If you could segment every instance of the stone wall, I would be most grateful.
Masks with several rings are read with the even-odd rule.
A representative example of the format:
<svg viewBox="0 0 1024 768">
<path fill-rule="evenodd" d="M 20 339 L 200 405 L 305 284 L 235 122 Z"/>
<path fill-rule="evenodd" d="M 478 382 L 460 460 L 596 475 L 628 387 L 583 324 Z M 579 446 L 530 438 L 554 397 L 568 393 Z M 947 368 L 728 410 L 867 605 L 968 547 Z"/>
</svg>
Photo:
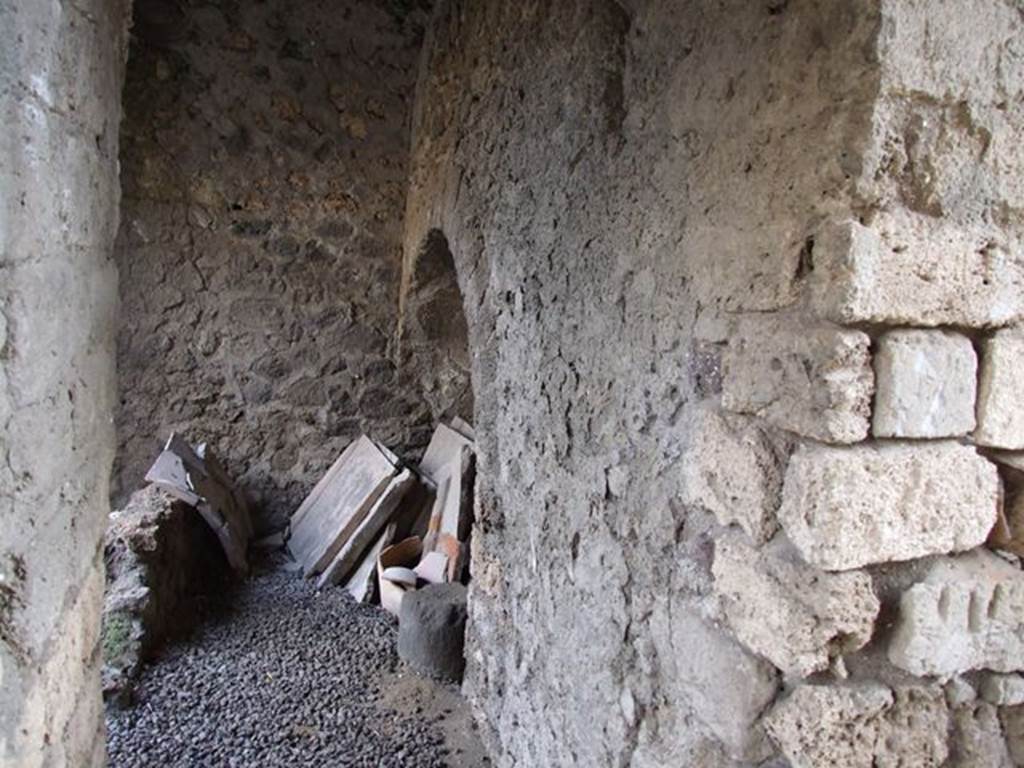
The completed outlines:
<svg viewBox="0 0 1024 768">
<path fill-rule="evenodd" d="M 1022 524 L 1018 489 L 1001 486 L 1023 467 L 1018 422 L 1024 402 L 1008 383 L 1021 365 L 1022 273 L 1022 18 L 1007 0 L 948 3 L 804 0 L 681 4 L 667 1 L 479 3 L 449 0 L 437 6 L 419 79 L 402 288 L 410 291 L 428 233 L 442 232 L 454 257 L 468 320 L 479 459 L 467 684 L 500 765 L 739 765 L 777 758 L 779 765 L 1007 765 L 1021 758 L 1024 576 L 1010 551 Z"/>
<path fill-rule="evenodd" d="M 401 228 L 407 173 L 409 119 L 423 20 L 419 4 L 365 0 L 243 3 L 139 0 L 126 86 L 122 152 L 123 220 L 118 242 L 122 311 L 118 348 L 120 396 L 117 420 L 120 450 L 114 477 L 116 503 L 136 488 L 170 430 L 182 431 L 195 441 L 209 440 L 234 476 L 255 496 L 263 527 L 281 524 L 346 444 L 363 431 L 399 450 L 424 446 L 432 428 L 430 410 L 413 387 L 400 385 L 390 355 L 396 330 Z"/>
<path fill-rule="evenodd" d="M 118 126 L 129 3 L 118 0 L 82 0 L 78 2 L 0 2 L 0 256 L 0 511 L 0 767 L 23 768 L 46 765 L 101 766 L 104 752 L 101 724 L 99 621 L 103 591 L 102 537 L 107 515 L 108 479 L 113 453 L 115 271 L 111 253 L 118 220 Z"/>
</svg>

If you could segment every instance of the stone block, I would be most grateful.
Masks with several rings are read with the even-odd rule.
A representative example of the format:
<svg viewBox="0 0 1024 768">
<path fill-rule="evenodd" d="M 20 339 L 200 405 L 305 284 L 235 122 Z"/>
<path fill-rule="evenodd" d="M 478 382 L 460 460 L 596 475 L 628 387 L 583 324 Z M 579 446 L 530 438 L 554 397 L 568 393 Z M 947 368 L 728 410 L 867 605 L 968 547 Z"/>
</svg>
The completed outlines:
<svg viewBox="0 0 1024 768">
<path fill-rule="evenodd" d="M 871 768 L 887 765 L 941 766 L 948 755 L 946 736 L 949 718 L 941 687 L 903 687 L 892 690 L 875 682 L 850 686 L 821 686 L 803 685 L 777 704 L 765 718 L 765 728 L 794 768 Z"/>
<path fill-rule="evenodd" d="M 461 681 L 465 665 L 464 640 L 467 612 L 466 588 L 460 584 L 436 584 L 406 593 L 401 604 L 399 620 L 398 652 L 400 657 L 419 673 L 451 681 Z"/>
<path fill-rule="evenodd" d="M 970 340 L 963 335 L 937 330 L 914 330 L 889 331 L 879 339 L 874 357 L 876 389 L 872 427 L 874 437 L 938 438 L 964 435 L 973 430 L 975 425 L 974 409 L 977 374 L 976 356 Z"/>
<path fill-rule="evenodd" d="M 777 528 L 775 513 L 780 503 L 785 460 L 753 420 L 731 414 L 723 414 L 711 407 L 701 407 L 688 427 L 688 441 L 682 460 L 682 502 L 700 506 L 711 511 L 721 525 L 737 524 L 757 543 L 768 540 Z"/>
<path fill-rule="evenodd" d="M 1024 449 L 1024 392 L 1020 385 L 1021 373 L 1024 369 L 1024 329 L 1001 330 L 983 344 L 978 394 L 977 415 L 978 425 L 975 435 L 976 442 L 982 445 L 1013 450 Z"/>
<path fill-rule="evenodd" d="M 983 678 L 980 688 L 982 698 L 989 703 L 999 706 L 1014 706 L 1024 704 L 1024 676 L 1017 674 L 1001 674 L 989 673 Z"/>
<path fill-rule="evenodd" d="M 955 325 L 971 327 L 991 327 L 1005 324 L 1024 315 L 1024 262 L 1004 249 L 981 249 L 957 240 L 951 248 L 936 248 L 929 242 L 923 247 L 891 246 L 875 231 L 853 220 L 825 224 L 815 237 L 812 304 L 819 315 L 838 323 L 879 323 L 922 326 Z"/>
<path fill-rule="evenodd" d="M 750 649 L 766 658 L 788 675 L 806 676 L 827 668 L 833 657 L 859 649 L 870 640 L 880 604 L 872 589 L 871 577 L 864 572 L 828 573 L 803 563 L 787 541 L 779 537 L 759 551 L 734 536 L 721 538 L 716 545 L 713 567 L 715 593 L 721 598 L 728 623 L 740 641 Z"/>
<path fill-rule="evenodd" d="M 1024 573 L 999 557 L 983 550 L 953 558 L 943 558 L 933 565 L 924 579 L 904 592 L 900 599 L 899 616 L 888 649 L 888 657 L 893 664 L 915 675 L 933 675 L 945 678 L 970 670 L 983 668 L 999 672 L 1011 672 L 1024 669 Z"/>
<path fill-rule="evenodd" d="M 1009 707 L 1004 707 L 999 712 L 999 716 L 1007 746 L 1013 765 L 1018 766 L 1024 765 L 1024 705 Z"/>
<path fill-rule="evenodd" d="M 957 706 L 952 712 L 951 751 L 949 763 L 950 768 L 1009 768 L 1013 765 L 1000 723 L 996 706 L 983 702 Z"/>
<path fill-rule="evenodd" d="M 774 425 L 801 435 L 831 443 L 851 443 L 867 437 L 874 384 L 869 352 L 870 338 L 860 331 L 810 324 L 805 320 L 788 316 L 759 315 L 742 317 L 724 355 L 722 403 L 727 410 L 759 416 Z"/>
<path fill-rule="evenodd" d="M 995 466 L 978 455 L 973 448 L 950 441 L 928 443 L 883 443 L 849 447 L 806 445 L 795 451 L 788 466 L 779 518 L 787 534 L 808 562 L 827 570 L 847 570 L 874 563 L 909 560 L 928 555 L 964 551 L 983 544 L 996 520 L 1000 483 Z"/>
</svg>

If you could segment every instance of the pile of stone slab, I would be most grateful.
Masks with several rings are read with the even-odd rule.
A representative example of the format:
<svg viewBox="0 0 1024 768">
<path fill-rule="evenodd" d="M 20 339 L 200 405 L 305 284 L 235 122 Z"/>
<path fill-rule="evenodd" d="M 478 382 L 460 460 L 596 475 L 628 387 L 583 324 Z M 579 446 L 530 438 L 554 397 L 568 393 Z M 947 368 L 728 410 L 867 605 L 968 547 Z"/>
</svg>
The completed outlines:
<svg viewBox="0 0 1024 768">
<path fill-rule="evenodd" d="M 247 555 L 249 542 L 254 534 L 249 507 L 243 491 L 233 483 L 206 443 L 194 447 L 176 433 L 172 433 L 163 450 L 147 473 L 146 480 L 197 510 L 216 535 L 232 569 L 243 576 L 249 571 Z"/>
<path fill-rule="evenodd" d="M 378 600 L 385 609 L 398 616 L 404 595 L 428 584 L 462 583 L 468 576 L 468 545 L 472 516 L 472 494 L 474 475 L 474 438 L 471 426 L 457 418 L 451 425 L 438 424 L 419 466 L 407 466 L 390 450 L 366 436 L 359 437 L 344 450 L 291 517 L 287 542 L 288 550 L 307 578 L 316 578 L 320 587 L 343 585 L 357 601 L 368 602 Z"/>
</svg>

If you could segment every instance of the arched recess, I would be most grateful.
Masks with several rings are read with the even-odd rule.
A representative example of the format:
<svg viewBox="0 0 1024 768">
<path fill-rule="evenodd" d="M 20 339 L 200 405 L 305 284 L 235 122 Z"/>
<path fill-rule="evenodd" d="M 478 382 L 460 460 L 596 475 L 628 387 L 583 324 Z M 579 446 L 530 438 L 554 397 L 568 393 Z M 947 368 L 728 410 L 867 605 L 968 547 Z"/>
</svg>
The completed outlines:
<svg viewBox="0 0 1024 768">
<path fill-rule="evenodd" d="M 446 237 L 439 229 L 433 229 L 428 232 L 412 263 L 411 275 L 404 292 L 399 325 L 399 373 L 406 382 L 415 382 L 430 408 L 435 421 L 448 421 L 457 416 L 469 422 L 473 420 L 474 401 L 470 370 L 468 328 L 457 278 L 455 263 Z"/>
</svg>

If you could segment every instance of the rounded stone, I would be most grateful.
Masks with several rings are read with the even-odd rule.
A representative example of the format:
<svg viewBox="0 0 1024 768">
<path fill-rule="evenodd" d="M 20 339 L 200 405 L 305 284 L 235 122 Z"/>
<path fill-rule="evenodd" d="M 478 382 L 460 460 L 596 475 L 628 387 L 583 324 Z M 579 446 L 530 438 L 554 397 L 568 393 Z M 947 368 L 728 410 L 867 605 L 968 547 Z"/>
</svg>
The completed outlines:
<svg viewBox="0 0 1024 768">
<path fill-rule="evenodd" d="M 465 666 L 464 639 L 467 611 L 467 589 L 461 584 L 430 585 L 405 595 L 402 601 L 399 618 L 398 655 L 415 670 L 421 674 L 457 682 L 461 680 Z"/>
</svg>

